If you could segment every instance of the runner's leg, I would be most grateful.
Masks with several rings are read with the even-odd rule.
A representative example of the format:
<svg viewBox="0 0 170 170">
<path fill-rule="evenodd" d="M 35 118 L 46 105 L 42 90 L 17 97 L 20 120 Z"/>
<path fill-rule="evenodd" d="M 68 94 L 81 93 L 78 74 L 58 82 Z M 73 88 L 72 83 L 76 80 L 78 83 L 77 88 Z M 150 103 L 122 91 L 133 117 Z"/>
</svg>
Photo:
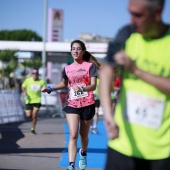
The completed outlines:
<svg viewBox="0 0 170 170">
<path fill-rule="evenodd" d="M 69 162 L 75 162 L 77 151 L 77 143 L 78 135 L 78 131 L 80 116 L 78 114 L 74 114 L 68 113 L 67 115 L 66 113 L 66 118 L 68 123 L 70 134 L 69 142 L 68 147 L 68 152 Z"/>
</svg>

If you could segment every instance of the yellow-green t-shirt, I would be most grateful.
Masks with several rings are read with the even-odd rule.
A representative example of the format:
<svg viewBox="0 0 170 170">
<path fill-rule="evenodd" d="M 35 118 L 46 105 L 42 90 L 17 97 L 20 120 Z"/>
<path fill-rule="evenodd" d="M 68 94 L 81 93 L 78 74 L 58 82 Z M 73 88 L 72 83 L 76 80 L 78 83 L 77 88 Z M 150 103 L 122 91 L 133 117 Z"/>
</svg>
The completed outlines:
<svg viewBox="0 0 170 170">
<path fill-rule="evenodd" d="M 108 145 L 115 150 L 125 155 L 130 156 L 151 160 L 162 159 L 170 157 L 170 95 L 164 93 L 155 87 L 142 80 L 137 77 L 126 71 L 125 70 L 122 84 L 121 95 L 118 103 L 117 104 L 116 110 L 114 118 L 120 129 L 119 136 L 117 139 L 111 140 L 109 141 Z M 141 35 L 137 33 L 133 33 L 126 42 L 126 53 L 135 61 L 137 66 L 143 70 L 152 74 L 164 77 L 170 78 L 170 28 L 168 32 L 163 38 L 153 40 L 149 39 L 144 39 Z"/>
<path fill-rule="evenodd" d="M 26 104 L 37 103 L 41 103 L 41 88 L 47 85 L 46 84 L 44 81 L 45 80 L 39 79 L 35 81 L 31 76 L 30 78 L 28 78 L 23 82 L 22 87 L 25 88 L 26 88 L 27 96 Z"/>
</svg>

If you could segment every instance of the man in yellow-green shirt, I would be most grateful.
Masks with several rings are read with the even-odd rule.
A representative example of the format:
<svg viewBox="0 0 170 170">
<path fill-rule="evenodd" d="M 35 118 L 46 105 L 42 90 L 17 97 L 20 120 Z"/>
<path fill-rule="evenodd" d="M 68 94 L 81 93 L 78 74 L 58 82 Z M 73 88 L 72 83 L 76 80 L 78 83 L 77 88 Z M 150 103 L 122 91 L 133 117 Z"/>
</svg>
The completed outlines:
<svg viewBox="0 0 170 170">
<path fill-rule="evenodd" d="M 26 116 L 32 118 L 32 125 L 31 132 L 32 134 L 36 134 L 35 129 L 36 124 L 37 120 L 37 115 L 39 110 L 41 106 L 41 88 L 46 86 L 46 84 L 43 80 L 39 78 L 39 74 L 38 69 L 34 68 L 33 68 L 31 72 L 32 76 L 28 78 L 23 82 L 22 86 L 22 90 L 26 98 L 25 102 L 26 106 Z"/>
<path fill-rule="evenodd" d="M 129 0 L 128 8 L 131 15 L 131 24 L 122 29 L 124 31 L 120 33 L 117 41 L 125 40 L 125 49 L 106 57 L 111 65 L 107 64 L 103 65 L 100 77 L 100 97 L 104 112 L 104 119 L 109 139 L 107 156 L 105 170 L 170 170 L 170 61 L 170 50 L 169 46 L 170 42 L 170 26 L 162 21 L 162 15 L 164 4 L 164 0 Z M 118 65 L 124 68 L 120 97 L 116 107 L 115 114 L 113 116 L 109 98 L 111 79 L 113 72 L 113 67 L 117 67 Z M 122 38 L 125 32 L 128 33 L 131 27 L 135 30 L 124 39 Z"/>
</svg>

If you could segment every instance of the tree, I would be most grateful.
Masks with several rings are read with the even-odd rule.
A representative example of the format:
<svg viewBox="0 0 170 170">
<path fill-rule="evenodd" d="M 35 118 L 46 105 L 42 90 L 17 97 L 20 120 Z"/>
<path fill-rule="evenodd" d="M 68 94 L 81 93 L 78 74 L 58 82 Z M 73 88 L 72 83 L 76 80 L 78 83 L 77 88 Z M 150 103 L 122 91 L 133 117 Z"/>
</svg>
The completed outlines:
<svg viewBox="0 0 170 170">
<path fill-rule="evenodd" d="M 24 59 L 22 63 L 21 61 L 21 65 L 25 68 L 24 69 L 22 73 L 23 79 L 25 79 L 25 78 L 28 74 L 26 68 L 35 68 L 39 69 L 42 65 L 42 61 L 40 57 L 34 57 L 36 58 L 32 58 Z"/>
<path fill-rule="evenodd" d="M 4 89 L 9 89 L 10 87 L 10 77 L 12 77 L 15 85 L 13 86 L 17 86 L 16 78 L 14 74 L 15 71 L 18 65 L 18 62 L 15 56 L 14 56 L 17 51 L 18 50 L 2 50 L 4 51 L 0 51 L 0 61 L 1 63 L 0 72 L 1 88 Z M 12 74 L 13 72 L 13 76 Z"/>
<path fill-rule="evenodd" d="M 41 59 L 40 57 L 36 57 L 32 59 L 23 59 L 23 61 L 22 65 L 24 68 L 22 74 L 21 72 L 22 76 L 21 80 L 16 78 L 15 75 L 16 68 L 19 68 L 19 64 L 16 56 L 13 55 L 16 54 L 17 51 L 7 49 L 7 50 L 0 51 L 0 65 L 1 63 L 0 70 L 0 89 L 7 89 L 11 88 L 11 81 L 15 88 L 18 88 L 18 83 L 20 87 L 21 82 L 28 74 L 28 70 L 33 67 L 40 68 L 42 64 L 41 63 Z M 0 40 L 15 41 L 42 41 L 42 37 L 40 36 L 35 32 L 31 30 L 21 29 L 23 30 L 1 30 L 0 33 Z"/>
<path fill-rule="evenodd" d="M 14 88 L 20 90 L 20 85 L 21 83 L 26 77 L 29 73 L 27 70 L 31 68 L 35 68 L 39 69 L 42 65 L 41 57 L 36 57 L 27 59 L 23 59 L 23 60 L 21 63 L 22 67 L 24 68 L 21 74 L 22 76 L 21 80 L 17 78 L 15 74 L 16 70 L 19 66 L 18 60 L 16 56 L 17 50 L 11 50 L 5 49 L 7 50 L 0 51 L 0 89 L 9 89 Z"/>
<path fill-rule="evenodd" d="M 36 32 L 29 30 L 24 29 L 22 30 L 1 30 L 0 33 L 0 40 L 16 41 L 42 41 L 42 37 L 37 34 Z"/>
</svg>

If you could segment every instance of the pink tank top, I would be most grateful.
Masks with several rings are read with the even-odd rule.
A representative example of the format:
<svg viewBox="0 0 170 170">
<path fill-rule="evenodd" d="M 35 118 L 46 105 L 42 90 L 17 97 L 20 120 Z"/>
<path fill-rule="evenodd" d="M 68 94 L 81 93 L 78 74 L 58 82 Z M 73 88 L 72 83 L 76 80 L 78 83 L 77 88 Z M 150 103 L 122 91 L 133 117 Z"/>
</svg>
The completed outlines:
<svg viewBox="0 0 170 170">
<path fill-rule="evenodd" d="M 75 108 L 79 108 L 87 106 L 94 104 L 94 95 L 92 91 L 86 92 L 79 92 L 73 91 L 73 89 L 71 87 L 76 84 L 76 85 L 81 86 L 85 86 L 83 87 L 90 85 L 90 79 L 91 81 L 90 72 L 90 68 L 92 65 L 92 63 L 86 62 L 81 63 L 83 64 L 78 65 L 72 64 L 65 67 L 65 72 L 68 78 L 68 87 L 69 91 L 68 102 L 68 106 L 74 107 Z"/>
</svg>

